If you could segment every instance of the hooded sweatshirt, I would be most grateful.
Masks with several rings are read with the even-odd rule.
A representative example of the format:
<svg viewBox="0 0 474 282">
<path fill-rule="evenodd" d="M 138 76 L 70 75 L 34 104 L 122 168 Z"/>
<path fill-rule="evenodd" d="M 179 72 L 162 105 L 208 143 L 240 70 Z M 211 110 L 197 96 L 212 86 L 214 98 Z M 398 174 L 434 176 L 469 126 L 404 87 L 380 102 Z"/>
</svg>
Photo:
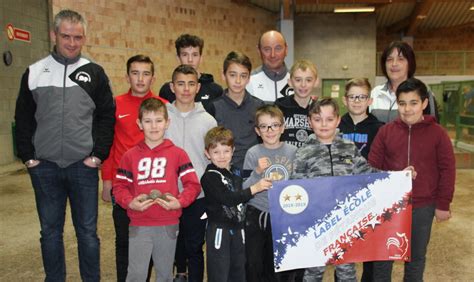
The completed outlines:
<svg viewBox="0 0 474 282">
<path fill-rule="evenodd" d="M 195 98 L 195 102 L 201 102 L 206 110 L 207 106 L 211 100 L 215 99 L 223 94 L 223 88 L 218 84 L 214 82 L 213 75 L 205 73 L 201 73 L 201 75 L 198 80 L 200 84 L 200 89 Z M 171 103 L 176 100 L 176 96 L 171 90 L 170 85 L 171 81 L 162 85 L 162 86 L 159 92 L 159 96 L 167 100 Z"/>
<path fill-rule="evenodd" d="M 415 181 L 413 179 L 413 204 L 414 208 L 435 204 L 437 209 L 444 210 L 448 210 L 453 197 L 455 177 L 455 162 L 453 150 L 451 142 L 444 129 L 436 123 L 436 119 L 432 116 L 424 116 L 423 120 L 415 124 L 410 126 L 406 124 L 398 118 L 393 122 L 387 124 L 380 129 L 372 145 L 369 155 L 369 161 L 371 165 L 377 168 L 385 170 L 402 170 L 409 165 L 413 165 L 417 174 Z"/>
<path fill-rule="evenodd" d="M 158 204 L 154 204 L 144 211 L 138 211 L 132 210 L 128 207 L 131 201 L 140 194 L 149 194 L 152 189 L 159 190 L 162 194 L 169 193 L 176 197 L 180 203 L 182 208 L 189 206 L 196 198 L 200 191 L 200 185 L 192 164 L 184 150 L 176 146 L 169 140 L 165 139 L 161 144 L 152 149 L 143 141 L 138 144 L 126 152 L 123 156 L 120 163 L 114 183 L 113 195 L 120 206 L 127 210 L 128 217 L 130 218 L 130 226 L 155 226 L 174 225 L 179 223 L 179 218 L 181 214 L 181 209 L 167 211 Z M 178 177 L 183 184 L 184 188 L 182 192 L 178 192 Z"/>
<path fill-rule="evenodd" d="M 101 175 L 103 180 L 113 180 L 115 176 L 117 168 L 124 153 L 129 149 L 144 139 L 143 133 L 138 126 L 136 122 L 138 117 L 140 104 L 145 100 L 152 97 L 158 99 L 164 103 L 167 103 L 167 101 L 155 95 L 150 90 L 145 96 L 141 97 L 133 96 L 131 90 L 126 93 L 115 97 L 115 106 L 116 104 L 115 118 L 114 137 L 109 156 L 103 163 L 101 169 Z"/>
<path fill-rule="evenodd" d="M 342 138 L 350 140 L 354 142 L 357 147 L 364 158 L 368 159 L 368 155 L 370 150 L 370 147 L 379 129 L 384 123 L 380 121 L 373 115 L 369 114 L 367 118 L 360 122 L 355 125 L 349 113 L 347 113 L 341 117 L 341 121 L 339 125 L 340 133 L 342 133 Z"/>
<path fill-rule="evenodd" d="M 192 163 L 198 177 L 200 179 L 204 172 L 209 162 L 204 153 L 205 149 L 204 137 L 210 129 L 217 126 L 217 122 L 211 115 L 206 112 L 201 103 L 197 102 L 193 110 L 187 113 L 182 113 L 176 108 L 175 103 L 167 104 L 167 107 L 170 120 L 170 125 L 165 134 L 165 137 L 171 140 L 177 146 L 185 150 L 191 160 Z M 205 197 L 202 190 L 198 197 L 199 198 Z M 182 187 L 180 182 L 179 188 L 182 192 Z"/>
</svg>

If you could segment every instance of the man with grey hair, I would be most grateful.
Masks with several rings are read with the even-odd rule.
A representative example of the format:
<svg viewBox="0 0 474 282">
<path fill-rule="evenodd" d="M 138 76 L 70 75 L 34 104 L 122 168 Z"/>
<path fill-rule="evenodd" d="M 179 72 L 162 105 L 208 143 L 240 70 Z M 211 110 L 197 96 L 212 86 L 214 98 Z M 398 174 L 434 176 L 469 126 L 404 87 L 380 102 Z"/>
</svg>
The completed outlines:
<svg viewBox="0 0 474 282">
<path fill-rule="evenodd" d="M 26 165 L 33 185 L 41 229 L 41 246 L 44 268 L 46 275 L 45 281 L 66 281 L 66 271 L 63 236 L 67 198 L 69 200 L 72 218 L 78 243 L 79 264 L 82 281 L 100 281 L 100 249 L 97 234 L 98 200 L 98 167 L 108 156 L 113 137 L 115 107 L 108 79 L 102 67 L 81 56 L 81 51 L 86 39 L 86 24 L 84 19 L 79 13 L 69 10 L 62 10 L 55 16 L 53 29 L 50 34 L 52 40 L 55 44 L 54 49 L 50 55 L 29 66 L 23 75 L 15 109 L 16 132 L 16 143 L 19 156 Z"/>
<path fill-rule="evenodd" d="M 293 89 L 287 83 L 290 76 L 284 61 L 288 51 L 287 43 L 283 35 L 279 31 L 271 30 L 262 34 L 259 40 L 257 47 L 259 53 L 262 61 L 262 65 L 253 71 L 251 75 L 250 81 L 246 88 L 249 93 L 267 103 L 273 103 L 276 99 L 290 95 L 293 93 Z"/>
</svg>

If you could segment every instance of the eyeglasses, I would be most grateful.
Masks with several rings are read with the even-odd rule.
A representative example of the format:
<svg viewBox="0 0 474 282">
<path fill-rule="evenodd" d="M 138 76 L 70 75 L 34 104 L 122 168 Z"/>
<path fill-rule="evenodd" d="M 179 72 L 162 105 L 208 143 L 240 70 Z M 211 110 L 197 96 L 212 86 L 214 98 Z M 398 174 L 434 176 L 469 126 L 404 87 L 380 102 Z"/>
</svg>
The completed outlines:
<svg viewBox="0 0 474 282">
<path fill-rule="evenodd" d="M 353 102 L 358 100 L 362 102 L 366 101 L 369 97 L 368 95 L 349 95 L 347 96 L 346 96 L 349 101 Z"/>
<path fill-rule="evenodd" d="M 275 124 L 268 125 L 262 124 L 257 126 L 258 129 L 262 132 L 266 132 L 272 129 L 272 131 L 275 131 L 281 127 L 283 125 L 280 123 L 273 123 Z"/>
</svg>

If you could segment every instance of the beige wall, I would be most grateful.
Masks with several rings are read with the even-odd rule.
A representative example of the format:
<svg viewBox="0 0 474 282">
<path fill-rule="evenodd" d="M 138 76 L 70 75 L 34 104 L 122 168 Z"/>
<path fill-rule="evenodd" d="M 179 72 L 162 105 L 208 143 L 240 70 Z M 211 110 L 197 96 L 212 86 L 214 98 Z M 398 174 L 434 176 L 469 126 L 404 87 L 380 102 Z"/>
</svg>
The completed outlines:
<svg viewBox="0 0 474 282">
<path fill-rule="evenodd" d="M 1 61 L 0 63 L 0 165 L 11 163 L 15 159 L 13 151 L 12 124 L 15 110 L 16 100 L 18 94 L 21 76 L 29 65 L 48 54 L 50 47 L 48 31 L 48 17 L 49 10 L 48 1 L 44 0 L 27 0 L 21 1 L 21 6 L 17 0 L 2 0 L 0 3 L 0 23 L 2 31 L 0 34 L 1 38 L 2 53 L 6 51 L 10 51 L 13 57 L 13 61 L 11 65 L 7 66 Z M 25 42 L 16 40 L 8 41 L 5 30 L 6 24 L 12 24 L 14 27 L 29 31 L 31 35 L 31 42 Z"/>
<path fill-rule="evenodd" d="M 222 84 L 220 72 L 225 55 L 232 50 L 238 50 L 247 54 L 255 66 L 261 64 L 255 47 L 262 31 L 275 28 L 277 16 L 264 10 L 246 5 L 238 5 L 230 1 L 212 0 L 187 1 L 183 0 L 109 0 L 105 1 L 87 0 L 78 1 L 70 0 L 22 0 L 22 5 L 18 5 L 18 0 L 2 0 L 0 6 L 0 21 L 2 28 L 9 22 L 17 27 L 31 31 L 32 37 L 31 43 L 7 40 L 6 35 L 2 33 L 2 51 L 11 50 L 14 57 L 14 64 L 8 67 L 1 63 L 0 70 L 0 165 L 14 162 L 13 146 L 11 130 L 21 75 L 29 65 L 48 54 L 50 47 L 48 32 L 49 26 L 49 13 L 55 14 L 62 9 L 73 9 L 85 16 L 88 22 L 87 41 L 82 53 L 104 67 L 111 81 L 114 94 L 120 94 L 128 90 L 128 85 L 124 78 L 126 70 L 125 62 L 128 58 L 139 53 L 148 55 L 155 61 L 157 77 L 153 90 L 157 93 L 163 82 L 170 80 L 171 72 L 177 65 L 174 45 L 174 41 L 181 33 L 190 33 L 198 35 L 205 40 L 204 59 L 200 70 L 214 75 L 218 83 Z"/>
<path fill-rule="evenodd" d="M 90 57 L 104 67 L 112 82 L 114 94 L 120 94 L 127 90 L 128 86 L 124 78 L 126 71 L 125 63 L 128 58 L 139 53 L 149 55 L 155 63 L 157 80 L 153 88 L 157 93 L 163 83 L 170 80 L 171 74 L 177 63 L 174 41 L 182 33 L 196 34 L 204 39 L 204 60 L 200 67 L 201 71 L 213 74 L 218 83 L 222 84 L 221 75 L 222 63 L 227 53 L 233 50 L 238 50 L 247 54 L 251 58 L 253 65 L 259 65 L 260 61 L 256 49 L 256 45 L 261 32 L 276 27 L 276 15 L 270 13 L 254 7 L 235 4 L 230 1 L 214 0 L 187 1 L 183 0 L 141 0 L 137 1 L 121 0 L 109 0 L 105 1 L 87 0 L 80 1 L 66 0 L 53 0 L 53 12 L 57 13 L 61 9 L 69 8 L 77 11 L 84 15 L 88 22 L 87 41 L 84 54 Z"/>
<path fill-rule="evenodd" d="M 295 60 L 302 58 L 311 60 L 317 66 L 320 79 L 326 79 L 331 78 L 338 79 L 358 77 L 367 77 L 373 84 L 375 77 L 376 28 L 375 25 L 375 16 L 359 17 L 347 15 L 321 14 L 316 16 L 308 16 L 304 15 L 295 17 Z M 321 95 L 321 87 L 315 90 L 317 94 Z M 347 66 L 347 70 L 343 70 L 343 66 Z"/>
</svg>

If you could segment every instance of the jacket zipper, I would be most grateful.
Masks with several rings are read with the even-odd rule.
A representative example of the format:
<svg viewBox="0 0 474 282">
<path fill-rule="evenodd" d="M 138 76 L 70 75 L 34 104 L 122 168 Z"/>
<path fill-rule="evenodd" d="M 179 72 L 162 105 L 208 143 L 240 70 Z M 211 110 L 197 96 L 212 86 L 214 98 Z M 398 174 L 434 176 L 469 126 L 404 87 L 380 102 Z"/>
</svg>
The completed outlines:
<svg viewBox="0 0 474 282">
<path fill-rule="evenodd" d="M 274 86 L 275 92 L 275 102 L 278 98 L 278 88 L 277 81 L 274 81 L 274 84 L 275 88 Z M 276 74 L 275 75 L 276 77 Z"/>
<path fill-rule="evenodd" d="M 62 105 L 62 111 L 61 116 L 62 114 L 61 127 L 61 159 L 64 159 L 64 143 L 63 145 L 64 139 L 64 114 L 65 102 L 66 88 L 66 84 L 67 70 L 68 64 L 67 60 L 65 60 L 64 69 L 63 81 Z"/>
<path fill-rule="evenodd" d="M 328 150 L 329 150 L 329 154 L 331 167 L 331 176 L 334 176 L 333 166 L 333 162 L 331 148 L 333 146 L 329 145 L 331 146 L 327 146 Z"/>
<path fill-rule="evenodd" d="M 408 130 L 408 146 L 407 150 L 408 156 L 407 155 L 408 162 L 407 166 L 410 166 L 410 162 L 411 162 L 410 158 L 411 152 L 410 148 L 411 146 L 411 125 L 409 125 Z"/>
</svg>

